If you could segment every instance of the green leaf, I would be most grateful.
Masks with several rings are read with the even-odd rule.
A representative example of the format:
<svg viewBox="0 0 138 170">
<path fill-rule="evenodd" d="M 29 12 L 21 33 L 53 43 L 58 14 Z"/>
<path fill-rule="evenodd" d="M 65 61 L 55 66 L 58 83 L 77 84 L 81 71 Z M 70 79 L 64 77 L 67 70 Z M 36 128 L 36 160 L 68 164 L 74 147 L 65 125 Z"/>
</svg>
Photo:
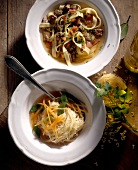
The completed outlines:
<svg viewBox="0 0 138 170">
<path fill-rule="evenodd" d="M 107 92 L 111 91 L 112 87 L 107 81 L 104 85 L 104 87 Z"/>
<path fill-rule="evenodd" d="M 121 24 L 121 36 L 120 40 L 122 40 L 126 37 L 128 30 L 128 23 L 125 23 Z"/>
<path fill-rule="evenodd" d="M 65 108 L 66 106 L 66 102 L 62 102 L 61 104 L 60 102 L 59 108 Z"/>
<path fill-rule="evenodd" d="M 119 96 L 120 101 L 123 102 L 129 103 L 132 99 L 133 96 L 132 93 L 129 92 L 127 88 L 125 91 L 127 92 L 123 95 L 121 96 Z"/>
<path fill-rule="evenodd" d="M 121 109 L 125 108 L 127 106 L 124 104 L 118 104 L 117 106 Z"/>
<path fill-rule="evenodd" d="M 66 102 L 64 102 L 60 103 L 61 104 L 57 107 L 60 108 L 65 108 L 66 106 Z M 58 116 L 64 113 L 64 110 L 62 109 L 60 110 L 58 110 Z"/>
<path fill-rule="evenodd" d="M 65 92 L 63 92 L 61 96 L 61 102 L 63 102 L 67 103 L 68 101 L 67 97 L 66 96 Z"/>
<path fill-rule="evenodd" d="M 119 96 L 122 96 L 126 94 L 126 91 L 124 90 L 119 90 L 118 93 Z"/>
<path fill-rule="evenodd" d="M 124 104 L 118 104 L 119 109 L 120 107 L 120 112 L 124 114 L 128 114 L 129 112 L 129 106 Z"/>
<path fill-rule="evenodd" d="M 119 93 L 118 95 L 119 91 L 119 87 L 117 86 L 115 89 L 114 91 L 113 89 L 114 95 L 115 98 L 119 98 Z"/>
<path fill-rule="evenodd" d="M 128 107 L 124 105 L 119 104 L 121 105 L 119 105 L 120 107 L 114 109 L 114 114 L 112 115 L 116 118 L 122 118 L 122 115 L 130 113 L 129 112 L 129 107 Z"/>
<path fill-rule="evenodd" d="M 128 103 L 132 100 L 133 96 L 132 93 L 130 93 L 127 89 L 125 96 L 125 102 Z"/>
<path fill-rule="evenodd" d="M 63 92 L 61 96 L 61 102 L 59 106 L 57 107 L 60 108 L 65 108 L 68 101 L 66 94 Z M 58 116 L 64 113 L 64 110 L 62 109 L 60 110 L 58 110 Z"/>
<path fill-rule="evenodd" d="M 98 96 L 102 96 L 100 97 L 107 95 L 107 91 L 103 88 L 97 88 L 97 92 L 98 90 L 97 95 Z"/>
<path fill-rule="evenodd" d="M 120 113 L 127 114 L 129 113 L 129 108 L 127 107 L 126 107 L 120 111 L 122 112 Z"/>
<path fill-rule="evenodd" d="M 128 22 L 131 16 L 130 15 L 126 23 L 121 24 L 121 35 L 120 40 L 122 40 L 126 37 L 128 30 Z"/>
<path fill-rule="evenodd" d="M 112 115 L 116 118 L 121 118 L 121 113 L 119 110 L 117 111 Z"/>
<path fill-rule="evenodd" d="M 33 130 L 38 138 L 40 138 L 40 128 L 39 130 L 38 126 L 34 126 Z"/>
<path fill-rule="evenodd" d="M 30 108 L 30 112 L 36 112 L 40 106 L 38 103 L 37 105 L 33 105 L 31 109 Z"/>
<path fill-rule="evenodd" d="M 125 96 L 119 96 L 119 100 L 122 102 L 125 102 Z"/>
<path fill-rule="evenodd" d="M 64 113 L 64 110 L 62 109 L 60 110 L 58 110 L 58 116 Z"/>
<path fill-rule="evenodd" d="M 95 84 L 97 88 L 101 88 L 102 87 L 101 83 L 97 82 L 95 83 L 97 84 Z"/>
</svg>

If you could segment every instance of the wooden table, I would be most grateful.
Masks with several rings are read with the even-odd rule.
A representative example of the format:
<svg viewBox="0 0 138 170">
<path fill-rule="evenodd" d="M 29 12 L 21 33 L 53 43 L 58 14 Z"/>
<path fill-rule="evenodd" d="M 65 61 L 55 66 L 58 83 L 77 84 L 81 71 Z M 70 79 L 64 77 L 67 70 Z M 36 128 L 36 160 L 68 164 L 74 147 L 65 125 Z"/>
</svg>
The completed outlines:
<svg viewBox="0 0 138 170">
<path fill-rule="evenodd" d="M 40 169 L 54 170 L 73 169 L 102 169 L 109 170 L 113 169 L 118 170 L 134 170 L 138 169 L 138 136 L 133 132 L 124 126 L 115 134 L 115 140 L 110 139 L 109 133 L 105 133 L 103 137 L 98 145 L 92 153 L 85 158 L 78 162 L 71 165 L 61 167 L 57 167 L 45 166 L 35 162 L 24 155 L 17 147 L 14 143 L 9 132 L 7 124 L 7 111 L 5 111 L 0 117 L 0 169 L 4 170 L 13 169 L 13 170 L 20 169 L 30 170 L 31 169 L 35 170 Z M 15 56 L 28 69 L 30 73 L 32 73 L 40 69 L 40 68 L 33 59 L 27 47 L 26 42 L 24 31 L 26 18 L 29 11 L 35 0 L 0 0 L 0 24 L 1 28 L 0 35 L 0 42 L 1 46 L 0 51 L 0 113 L 7 105 L 13 92 L 17 86 L 23 79 L 8 69 L 4 62 L 4 55 L 9 54 Z M 121 42 L 118 50 L 116 54 L 109 64 L 100 71 L 99 73 L 101 76 L 103 72 L 110 73 L 115 73 L 123 78 L 127 80 L 127 86 L 132 90 L 134 94 L 133 101 L 131 107 L 131 109 L 135 114 L 134 118 L 130 113 L 127 117 L 131 124 L 138 128 L 138 74 L 131 73 L 124 68 L 122 59 L 131 41 L 134 34 L 138 27 L 138 0 L 111 0 L 117 11 L 119 15 L 120 19 L 120 23 L 125 23 L 130 15 L 129 28 L 128 33 L 125 39 Z M 89 77 L 94 83 L 97 81 L 97 74 Z M 121 140 L 120 134 L 126 131 L 126 140 Z M 117 65 L 120 65 L 119 69 L 115 69 Z"/>
</svg>

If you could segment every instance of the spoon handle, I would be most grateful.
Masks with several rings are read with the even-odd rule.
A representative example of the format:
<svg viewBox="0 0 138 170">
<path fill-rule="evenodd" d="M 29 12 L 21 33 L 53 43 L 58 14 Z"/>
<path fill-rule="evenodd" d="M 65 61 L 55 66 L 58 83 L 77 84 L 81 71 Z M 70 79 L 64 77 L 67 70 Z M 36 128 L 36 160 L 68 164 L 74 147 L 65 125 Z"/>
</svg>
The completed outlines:
<svg viewBox="0 0 138 170">
<path fill-rule="evenodd" d="M 55 97 L 48 91 L 41 86 L 31 75 L 26 69 L 15 57 L 8 55 L 6 56 L 5 57 L 5 61 L 9 68 L 19 75 L 25 79 L 26 79 L 28 80 L 41 90 L 45 93 L 53 100 L 55 100 Z"/>
</svg>

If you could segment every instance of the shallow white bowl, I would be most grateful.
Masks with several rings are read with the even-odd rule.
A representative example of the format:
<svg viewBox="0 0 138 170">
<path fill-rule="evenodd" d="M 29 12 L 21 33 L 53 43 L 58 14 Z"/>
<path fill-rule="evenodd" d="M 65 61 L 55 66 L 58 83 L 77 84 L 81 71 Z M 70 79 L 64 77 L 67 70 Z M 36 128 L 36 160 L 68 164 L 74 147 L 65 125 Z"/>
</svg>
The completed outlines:
<svg viewBox="0 0 138 170">
<path fill-rule="evenodd" d="M 115 54 L 118 48 L 120 41 L 120 23 L 118 15 L 114 7 L 110 1 L 111 0 L 69 0 L 71 1 L 63 0 L 36 0 L 36 1 L 30 10 L 27 17 L 25 31 L 27 42 L 28 47 L 33 57 L 38 64 L 43 68 L 64 68 L 64 69 L 68 68 L 75 71 L 88 77 L 96 73 L 109 63 Z M 86 4 L 84 5 L 90 6 L 96 9 L 101 17 L 104 23 L 105 31 L 105 39 L 104 44 L 102 49 L 98 54 L 97 56 L 87 63 L 75 66 L 70 67 L 64 64 L 57 61 L 49 55 L 47 53 L 43 46 L 40 36 L 39 27 L 40 22 L 41 24 L 42 18 L 56 5 L 63 4 L 66 2 L 76 2 Z"/>
<path fill-rule="evenodd" d="M 41 142 L 33 135 L 29 117 L 29 111 L 36 99 L 42 95 L 42 92 L 27 81 L 25 80 L 21 82 L 14 92 L 12 96 L 8 111 L 8 121 L 9 129 L 15 143 L 22 152 L 30 158 L 42 164 L 48 165 L 59 166 L 73 163 L 83 158 L 93 151 L 95 147 L 96 147 L 102 136 L 106 121 L 106 113 L 104 104 L 102 99 L 96 96 L 97 91 L 95 87 L 90 80 L 75 72 L 68 70 L 57 69 L 53 69 L 47 70 L 43 69 L 33 74 L 33 77 L 45 87 L 49 90 L 57 90 L 66 89 L 66 91 L 78 98 L 80 100 L 84 102 L 87 108 L 88 112 L 86 115 L 86 119 L 85 124 L 83 129 L 77 138 L 72 142 L 66 145 L 60 146 L 54 146 L 46 144 Z"/>
</svg>

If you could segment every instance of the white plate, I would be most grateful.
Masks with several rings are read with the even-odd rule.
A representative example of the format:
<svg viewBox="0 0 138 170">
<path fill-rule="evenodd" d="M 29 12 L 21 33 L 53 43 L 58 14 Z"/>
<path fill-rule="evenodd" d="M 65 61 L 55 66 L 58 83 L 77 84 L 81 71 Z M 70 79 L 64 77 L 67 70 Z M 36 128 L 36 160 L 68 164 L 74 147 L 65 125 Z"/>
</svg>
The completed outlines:
<svg viewBox="0 0 138 170">
<path fill-rule="evenodd" d="M 42 84 L 47 87 L 48 90 L 52 90 L 56 89 L 57 90 L 65 88 L 68 92 L 72 94 L 85 103 L 88 110 L 88 114 L 86 116 L 85 125 L 83 129 L 77 138 L 72 142 L 66 145 L 62 146 L 56 146 L 48 145 L 39 141 L 33 134 L 29 119 L 29 111 L 32 106 L 34 102 L 38 97 L 42 95 L 42 92 L 33 86 L 33 85 L 26 81 L 21 82 L 14 92 L 12 96 L 8 111 L 8 123 L 10 132 L 13 139 L 20 150 L 27 156 L 33 160 L 42 164 L 48 165 L 57 166 L 65 165 L 73 163 L 83 158 L 93 151 L 96 146 L 100 140 L 102 136 L 106 121 L 106 113 L 104 104 L 101 98 L 96 96 L 96 90 L 95 86 L 91 83 L 89 79 L 83 77 L 77 73 L 65 70 L 53 69 L 48 70 L 42 70 L 35 73 L 33 77 Z"/>
<path fill-rule="evenodd" d="M 120 41 L 120 23 L 118 15 L 114 7 L 110 1 L 108 0 L 76 0 L 75 2 L 79 2 L 85 3 L 86 5 L 91 6 L 97 10 L 103 19 L 105 28 L 105 40 L 103 48 L 97 56 L 93 59 L 87 63 L 77 66 L 73 66 L 69 67 L 66 65 L 58 62 L 47 54 L 42 44 L 40 37 L 39 28 L 39 24 L 40 24 L 43 17 L 53 6 L 61 4 L 63 4 L 68 1 L 66 0 L 36 0 L 36 1 L 30 10 L 27 17 L 26 24 L 25 33 L 28 47 L 33 57 L 38 64 L 43 68 L 62 68 L 66 69 L 67 67 L 71 70 L 73 70 L 87 77 L 88 77 L 96 73 L 109 63 L 115 54 L 118 48 Z M 70 2 L 72 1 L 73 3 L 74 1 L 75 0 L 70 0 Z"/>
</svg>

